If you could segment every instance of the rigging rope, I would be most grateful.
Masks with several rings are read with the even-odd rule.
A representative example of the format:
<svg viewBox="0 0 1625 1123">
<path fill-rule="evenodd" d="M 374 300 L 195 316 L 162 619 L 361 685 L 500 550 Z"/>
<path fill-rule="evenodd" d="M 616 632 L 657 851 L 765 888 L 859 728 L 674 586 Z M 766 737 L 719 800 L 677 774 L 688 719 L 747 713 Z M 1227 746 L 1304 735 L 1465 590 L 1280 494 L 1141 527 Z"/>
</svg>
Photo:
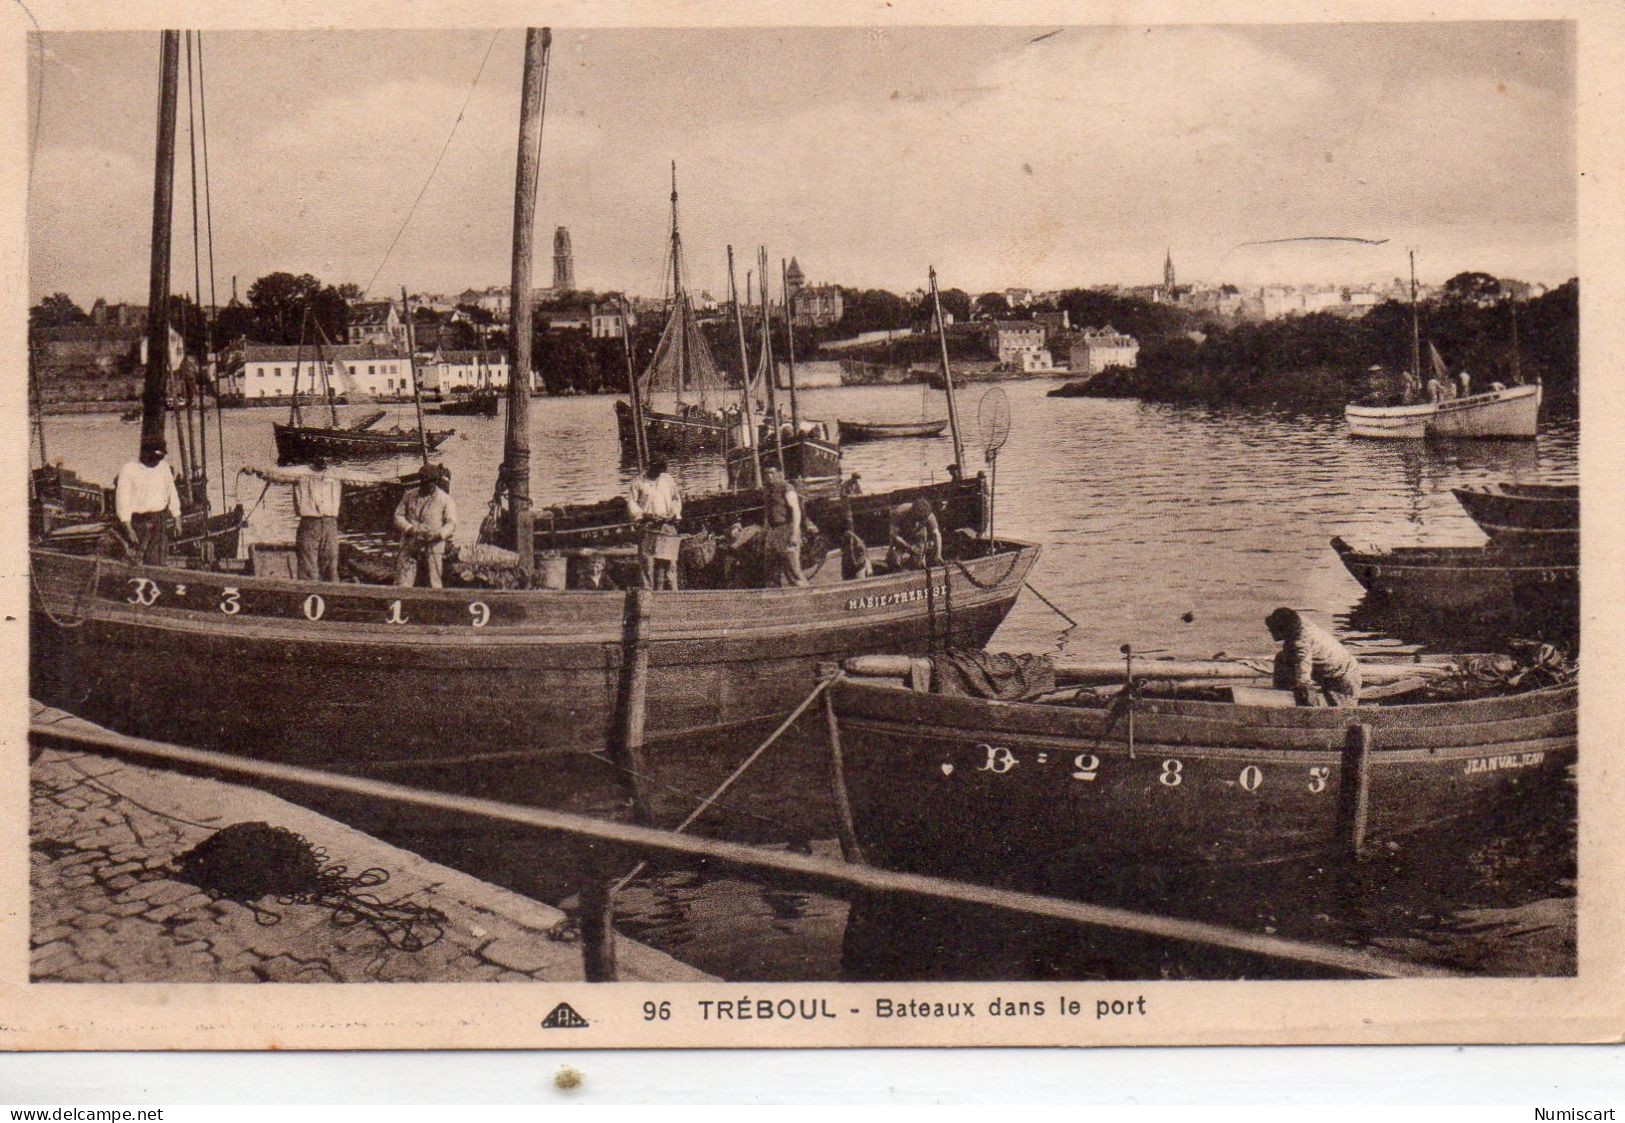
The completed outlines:
<svg viewBox="0 0 1625 1123">
<path fill-rule="evenodd" d="M 363 290 L 364 294 L 370 290 L 383 270 L 435 177 L 469 105 L 501 30 L 493 34 L 463 103 L 440 151 L 434 162 L 424 183 L 401 225 L 388 247 L 379 265 Z M 545 100 L 545 85 L 543 95 Z"/>
</svg>

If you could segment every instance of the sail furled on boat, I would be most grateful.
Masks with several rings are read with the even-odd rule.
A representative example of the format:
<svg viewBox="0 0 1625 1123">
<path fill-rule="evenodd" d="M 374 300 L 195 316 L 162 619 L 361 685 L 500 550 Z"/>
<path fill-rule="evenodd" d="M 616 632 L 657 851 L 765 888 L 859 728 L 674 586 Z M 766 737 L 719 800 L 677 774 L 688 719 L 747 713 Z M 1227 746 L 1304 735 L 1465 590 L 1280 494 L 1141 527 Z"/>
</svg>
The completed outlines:
<svg viewBox="0 0 1625 1123">
<path fill-rule="evenodd" d="M 1428 345 L 1430 359 L 1433 375 L 1441 381 L 1445 382 L 1449 381 L 1450 377 L 1447 367 L 1435 344 L 1430 341 Z"/>
<path fill-rule="evenodd" d="M 645 392 L 672 392 L 679 397 L 696 396 L 704 405 L 711 394 L 720 394 L 729 388 L 729 381 L 717 364 L 699 327 L 686 293 L 679 293 L 651 361 L 643 376 Z"/>
</svg>

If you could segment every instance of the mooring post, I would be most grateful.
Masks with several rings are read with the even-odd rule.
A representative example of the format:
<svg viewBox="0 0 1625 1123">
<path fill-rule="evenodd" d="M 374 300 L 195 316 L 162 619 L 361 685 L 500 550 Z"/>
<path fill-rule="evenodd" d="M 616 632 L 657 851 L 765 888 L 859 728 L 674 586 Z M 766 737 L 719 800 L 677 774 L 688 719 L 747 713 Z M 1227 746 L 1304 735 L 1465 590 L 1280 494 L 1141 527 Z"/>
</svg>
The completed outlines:
<svg viewBox="0 0 1625 1123">
<path fill-rule="evenodd" d="M 634 821 L 643 825 L 653 824 L 653 818 L 648 789 L 649 775 L 646 769 L 643 752 L 646 716 L 649 652 L 645 629 L 652 603 L 652 590 L 638 588 L 627 591 L 623 621 L 622 658 L 611 754 L 625 777 L 631 794 Z"/>
<path fill-rule="evenodd" d="M 1339 842 L 1348 856 L 1358 858 L 1363 848 L 1367 829 L 1369 802 L 1370 765 L 1373 742 L 1373 730 L 1364 722 L 1355 722 L 1348 727 L 1341 763 L 1337 833 Z"/>
<path fill-rule="evenodd" d="M 579 925 L 582 948 L 584 976 L 587 982 L 613 982 L 617 977 L 614 928 L 614 895 L 597 862 L 589 862 L 589 875 L 582 885 L 579 894 L 580 906 Z"/>
<path fill-rule="evenodd" d="M 864 864 L 865 860 L 857 836 L 844 774 L 844 759 L 839 727 L 831 691 L 826 689 L 823 699 L 830 753 L 830 786 L 832 801 L 836 815 L 836 825 L 843 858 L 849 863 Z"/>
</svg>

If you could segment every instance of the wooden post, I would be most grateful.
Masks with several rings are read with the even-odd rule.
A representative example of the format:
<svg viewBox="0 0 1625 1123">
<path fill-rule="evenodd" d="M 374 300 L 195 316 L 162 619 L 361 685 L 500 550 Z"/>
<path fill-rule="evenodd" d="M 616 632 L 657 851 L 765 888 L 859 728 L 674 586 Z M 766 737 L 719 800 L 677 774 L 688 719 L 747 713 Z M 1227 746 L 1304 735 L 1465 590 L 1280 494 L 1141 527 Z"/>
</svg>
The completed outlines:
<svg viewBox="0 0 1625 1123">
<path fill-rule="evenodd" d="M 179 31 L 166 30 L 161 33 L 160 82 L 149 281 L 148 348 L 142 406 L 141 444 L 163 443 L 168 388 L 170 264 L 173 170 L 178 90 Z"/>
<path fill-rule="evenodd" d="M 617 977 L 614 928 L 614 900 L 607 881 L 595 872 L 582 885 L 579 893 L 580 905 L 579 923 L 585 981 L 590 982 L 614 982 Z"/>
<path fill-rule="evenodd" d="M 649 666 L 649 646 L 643 630 L 652 606 L 652 590 L 638 588 L 627 591 L 623 621 L 622 657 L 611 756 L 624 775 L 631 794 L 634 821 L 646 825 L 654 823 L 648 791 L 648 776 L 643 755 Z"/>
<path fill-rule="evenodd" d="M 529 571 L 534 562 L 534 517 L 530 493 L 531 468 L 529 418 L 532 348 L 532 322 L 530 294 L 536 185 L 538 176 L 545 91 L 551 40 L 550 29 L 529 28 L 526 37 L 515 188 L 510 304 L 508 412 L 501 477 L 507 489 L 515 550 L 521 567 Z"/>
<path fill-rule="evenodd" d="M 1368 823 L 1370 768 L 1373 740 L 1372 728 L 1362 722 L 1355 722 L 1348 727 L 1341 763 L 1337 833 L 1339 842 L 1348 857 L 1358 858 L 1363 848 Z"/>
<path fill-rule="evenodd" d="M 843 857 L 849 863 L 866 864 L 857 835 L 844 774 L 844 758 L 837 717 L 831 692 L 826 690 L 823 698 L 830 751 L 830 778 L 832 802 L 835 810 L 837 830 Z"/>
</svg>

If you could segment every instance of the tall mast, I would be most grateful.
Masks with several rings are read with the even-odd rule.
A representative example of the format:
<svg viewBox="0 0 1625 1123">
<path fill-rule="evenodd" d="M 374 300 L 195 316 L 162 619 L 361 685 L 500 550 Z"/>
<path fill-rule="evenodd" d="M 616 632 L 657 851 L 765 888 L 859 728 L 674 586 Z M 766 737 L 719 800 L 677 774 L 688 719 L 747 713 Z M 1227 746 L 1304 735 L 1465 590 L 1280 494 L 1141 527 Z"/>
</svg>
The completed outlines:
<svg viewBox="0 0 1625 1123">
<path fill-rule="evenodd" d="M 635 368 L 632 347 L 630 306 L 623 295 L 618 302 L 622 321 L 622 338 L 628 382 L 630 404 L 633 417 L 634 448 L 639 476 L 643 475 L 648 464 L 647 436 L 644 426 L 644 412 L 639 382 Z"/>
<path fill-rule="evenodd" d="M 163 442 L 169 366 L 169 308 L 172 201 L 180 31 L 166 30 L 161 33 L 160 85 L 155 163 L 148 320 L 148 350 L 144 385 L 141 439 L 143 444 Z"/>
<path fill-rule="evenodd" d="M 526 35 L 515 188 L 510 304 L 508 412 L 501 477 L 507 488 L 514 546 L 520 566 L 528 569 L 533 562 L 534 540 L 530 489 L 529 398 L 532 346 L 530 293 L 536 185 L 540 167 L 540 147 L 551 36 L 550 28 L 528 28 Z"/>
<path fill-rule="evenodd" d="M 1415 253 L 1413 249 L 1409 252 L 1410 268 L 1410 296 L 1412 327 L 1412 372 L 1419 381 L 1422 376 L 1417 298 L 1417 287 L 1414 261 Z"/>
<path fill-rule="evenodd" d="M 742 309 L 735 279 L 733 248 L 731 244 L 727 247 L 729 292 L 735 318 L 741 368 L 741 394 L 743 413 L 742 436 L 750 449 L 755 472 L 754 482 L 757 487 L 763 483 L 761 460 L 760 443 L 757 439 L 755 416 L 752 399 L 750 371 L 743 322 Z"/>
<path fill-rule="evenodd" d="M 429 463 L 429 451 L 420 390 L 415 365 L 415 342 L 407 289 L 403 284 L 402 289 L 403 304 L 402 310 L 405 323 L 407 362 L 417 424 L 421 458 L 424 465 Z"/>
<path fill-rule="evenodd" d="M 1518 334 L 1518 325 L 1516 303 L 1516 299 L 1514 295 L 1509 301 L 1509 308 L 1511 316 L 1512 348 L 1512 365 L 1511 370 L 1513 385 L 1522 385 L 1520 352 Z"/>
<path fill-rule="evenodd" d="M 794 348 L 792 294 L 788 283 L 787 264 L 781 257 L 781 274 L 787 337 L 787 351 L 788 379 L 793 430 L 799 436 L 801 432 L 795 369 L 795 352 Z"/>
<path fill-rule="evenodd" d="M 935 270 L 932 266 L 929 270 L 929 283 L 940 347 L 943 378 L 956 465 L 963 475 L 964 469 L 964 454 L 946 338 L 945 326 Z"/>
<path fill-rule="evenodd" d="M 671 250 L 673 277 L 673 315 L 680 317 L 679 326 L 680 331 L 676 388 L 676 400 L 681 405 L 686 387 L 689 369 L 688 336 L 688 321 L 685 295 L 682 287 L 681 270 L 681 249 L 677 207 L 678 199 L 675 171 L 675 161 L 671 162 Z"/>
<path fill-rule="evenodd" d="M 759 247 L 758 260 L 759 283 L 758 290 L 761 306 L 762 351 L 766 398 L 776 461 L 781 473 L 785 473 L 785 463 L 776 394 L 776 365 L 772 348 L 766 247 Z"/>
</svg>

